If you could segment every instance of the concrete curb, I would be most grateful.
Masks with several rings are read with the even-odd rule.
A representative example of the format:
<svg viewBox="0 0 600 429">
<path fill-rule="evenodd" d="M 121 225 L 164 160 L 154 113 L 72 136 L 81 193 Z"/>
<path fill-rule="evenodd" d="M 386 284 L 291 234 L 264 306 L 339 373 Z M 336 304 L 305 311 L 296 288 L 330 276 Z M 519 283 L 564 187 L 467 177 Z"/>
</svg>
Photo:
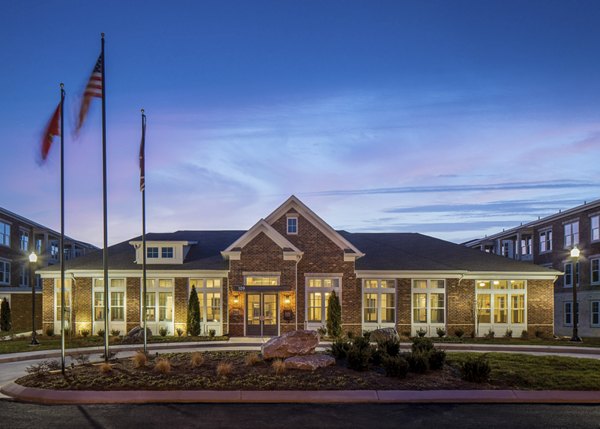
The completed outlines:
<svg viewBox="0 0 600 429">
<path fill-rule="evenodd" d="M 509 390 L 446 390 L 424 391 L 388 390 L 322 391 L 113 391 L 65 391 L 30 388 L 12 382 L 0 388 L 0 392 L 19 401 L 46 404 L 123 404 L 156 403 L 527 403 L 600 404 L 600 391 L 531 391 Z"/>
</svg>

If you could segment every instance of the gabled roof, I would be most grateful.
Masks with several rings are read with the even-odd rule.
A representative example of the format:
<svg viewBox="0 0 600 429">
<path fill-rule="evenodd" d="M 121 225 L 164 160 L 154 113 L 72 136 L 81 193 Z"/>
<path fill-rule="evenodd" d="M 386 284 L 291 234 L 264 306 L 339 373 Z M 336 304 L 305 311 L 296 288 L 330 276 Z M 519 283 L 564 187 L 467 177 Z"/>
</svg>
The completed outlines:
<svg viewBox="0 0 600 429">
<path fill-rule="evenodd" d="M 233 252 L 237 252 L 261 233 L 264 233 L 268 237 L 285 252 L 292 253 L 298 255 L 304 254 L 293 244 L 278 232 L 262 218 L 254 226 L 232 243 L 222 252 L 223 256 L 229 257 Z"/>
<path fill-rule="evenodd" d="M 342 236 L 315 213 L 294 195 L 293 195 L 282 204 L 269 215 L 264 220 L 271 225 L 281 217 L 292 209 L 302 216 L 312 224 L 343 251 L 348 255 L 355 254 L 357 258 L 365 255 L 352 243 Z"/>
</svg>

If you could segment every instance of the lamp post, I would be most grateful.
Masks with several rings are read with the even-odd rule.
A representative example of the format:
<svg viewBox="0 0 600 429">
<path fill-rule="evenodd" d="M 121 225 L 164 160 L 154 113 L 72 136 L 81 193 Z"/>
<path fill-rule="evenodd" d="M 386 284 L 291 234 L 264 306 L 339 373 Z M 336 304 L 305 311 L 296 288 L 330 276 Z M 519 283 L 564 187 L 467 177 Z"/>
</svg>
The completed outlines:
<svg viewBox="0 0 600 429">
<path fill-rule="evenodd" d="M 572 314 L 573 328 L 572 337 L 570 341 L 576 342 L 580 342 L 582 341 L 578 334 L 578 317 L 577 294 L 577 283 L 576 279 L 577 265 L 579 260 L 580 254 L 580 250 L 575 246 L 570 250 L 570 255 L 572 259 Z"/>
<path fill-rule="evenodd" d="M 35 303 L 35 284 L 34 265 L 37 261 L 37 257 L 36 253 L 32 251 L 29 256 L 30 268 L 30 275 L 32 308 L 32 336 L 30 345 L 34 346 L 39 344 L 36 338 L 35 313 L 36 306 Z"/>
</svg>

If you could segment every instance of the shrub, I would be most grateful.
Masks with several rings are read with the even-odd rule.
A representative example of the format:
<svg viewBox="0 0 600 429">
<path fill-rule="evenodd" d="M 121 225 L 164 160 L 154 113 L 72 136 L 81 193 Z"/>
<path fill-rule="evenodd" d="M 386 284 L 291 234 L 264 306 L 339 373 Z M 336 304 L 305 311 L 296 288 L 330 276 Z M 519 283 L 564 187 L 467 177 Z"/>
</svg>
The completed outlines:
<svg viewBox="0 0 600 429">
<path fill-rule="evenodd" d="M 168 328 L 164 327 L 161 327 L 159 330 L 159 332 L 160 336 L 165 337 L 168 333 Z"/>
<path fill-rule="evenodd" d="M 477 357 L 473 357 L 468 359 L 462 363 L 461 368 L 462 378 L 467 381 L 472 382 L 479 383 L 487 381 L 491 372 L 491 368 L 488 361 L 485 357 L 485 354 Z"/>
<path fill-rule="evenodd" d="M 246 354 L 245 361 L 246 366 L 253 366 L 260 362 L 260 358 L 258 354 L 259 353 L 251 353 L 247 355 Z"/>
<path fill-rule="evenodd" d="M 513 332 L 511 329 L 508 329 L 505 333 L 504 337 L 507 338 L 512 338 Z"/>
<path fill-rule="evenodd" d="M 385 356 L 382 363 L 387 377 L 392 377 L 405 378 L 408 372 L 409 368 L 409 363 L 403 357 L 399 356 Z"/>
<path fill-rule="evenodd" d="M 232 374 L 233 367 L 232 363 L 228 362 L 221 362 L 217 365 L 216 370 L 216 372 L 217 376 L 222 377 L 226 377 Z"/>
<path fill-rule="evenodd" d="M 54 335 L 54 328 L 52 326 L 48 326 L 45 331 L 45 335 L 49 337 L 55 336 Z"/>
<path fill-rule="evenodd" d="M 427 331 L 425 329 L 421 328 L 416 332 L 416 333 L 418 337 L 424 337 L 426 335 Z"/>
<path fill-rule="evenodd" d="M 78 363 L 80 365 L 88 365 L 90 360 L 89 355 L 81 353 L 73 357 Z"/>
<path fill-rule="evenodd" d="M 433 350 L 434 346 L 433 342 L 430 338 L 420 337 L 414 337 L 413 340 L 411 348 L 413 352 L 420 352 L 427 353 Z"/>
<path fill-rule="evenodd" d="M 154 371 L 162 374 L 166 374 L 170 373 L 171 369 L 171 365 L 169 359 L 165 358 L 159 358 L 155 363 L 154 367 Z"/>
<path fill-rule="evenodd" d="M 528 330 L 522 330 L 521 337 L 521 339 L 529 339 L 529 335 Z"/>
<path fill-rule="evenodd" d="M 197 292 L 193 285 L 191 290 L 188 305 L 187 325 L 187 329 L 188 335 L 192 336 L 196 336 L 200 335 L 200 313 L 199 302 Z"/>
<path fill-rule="evenodd" d="M 387 356 L 394 357 L 398 355 L 400 351 L 400 343 L 399 339 L 395 338 L 391 338 L 386 340 L 378 342 L 378 350 Z"/>
<path fill-rule="evenodd" d="M 97 335 L 100 337 L 104 338 L 105 334 L 105 331 L 101 329 L 97 331 Z"/>
<path fill-rule="evenodd" d="M 112 373 L 112 367 L 109 363 L 105 362 L 104 362 L 99 365 L 99 369 L 100 373 L 104 374 L 108 374 Z"/>
<path fill-rule="evenodd" d="M 10 331 L 12 327 L 11 312 L 10 306 L 7 299 L 3 297 L 0 307 L 0 331 Z"/>
<path fill-rule="evenodd" d="M 341 307 L 339 299 L 335 291 L 332 291 L 328 299 L 327 314 L 327 331 L 330 337 L 335 338 L 339 337 L 342 331 L 341 326 Z"/>
<path fill-rule="evenodd" d="M 50 368 L 48 364 L 48 361 L 43 361 L 36 364 L 33 364 L 27 367 L 26 368 L 26 372 L 31 375 L 35 375 L 37 377 L 43 377 L 49 373 L 50 369 Z"/>
<path fill-rule="evenodd" d="M 429 368 L 429 353 L 422 351 L 414 351 L 411 353 L 407 354 L 406 358 L 408 362 L 410 371 L 421 374 L 426 372 Z"/>
<path fill-rule="evenodd" d="M 332 356 L 339 360 L 347 358 L 347 353 L 351 346 L 349 341 L 340 337 L 333 340 L 331 347 L 330 352 Z"/>
<path fill-rule="evenodd" d="M 492 339 L 495 337 L 495 332 L 490 328 L 486 334 L 485 333 L 485 338 Z"/>
<path fill-rule="evenodd" d="M 86 329 L 82 329 L 80 332 L 81 336 L 85 338 L 89 337 L 90 331 Z"/>
<path fill-rule="evenodd" d="M 446 352 L 442 350 L 436 349 L 435 348 L 429 352 L 429 369 L 435 370 L 443 368 L 444 364 L 446 360 Z"/>
<path fill-rule="evenodd" d="M 317 328 L 317 333 L 318 333 L 320 338 L 322 338 L 326 336 L 327 332 L 327 330 L 325 326 L 320 326 L 322 327 Z"/>
<path fill-rule="evenodd" d="M 148 361 L 148 358 L 146 354 L 142 351 L 138 351 L 132 358 L 133 364 L 135 368 L 141 368 L 146 366 Z"/>
<path fill-rule="evenodd" d="M 205 360 L 203 354 L 200 352 L 193 352 L 191 355 L 190 360 L 190 364 L 192 368 L 196 368 L 201 366 L 203 365 Z"/>
<path fill-rule="evenodd" d="M 210 329 L 209 332 L 209 336 L 210 338 L 214 338 L 216 334 L 216 331 L 214 329 Z"/>
<path fill-rule="evenodd" d="M 463 329 L 459 327 L 454 329 L 454 334 L 458 339 L 462 338 L 465 333 Z"/>
<path fill-rule="evenodd" d="M 120 335 L 120 330 L 112 329 L 110 333 L 112 335 L 110 336 L 114 336 L 116 337 Z"/>
<path fill-rule="evenodd" d="M 438 328 L 437 327 L 436 332 L 439 338 L 444 338 L 442 337 L 446 336 L 446 330 L 443 328 Z"/>
<path fill-rule="evenodd" d="M 46 363 L 46 364 L 51 371 L 61 369 L 61 362 L 58 360 L 48 360 L 44 362 Z"/>
<path fill-rule="evenodd" d="M 183 329 L 179 328 L 177 328 L 176 331 L 178 337 L 182 337 L 183 333 L 184 333 Z"/>
<path fill-rule="evenodd" d="M 286 368 L 284 361 L 280 359 L 273 360 L 272 367 L 276 375 L 280 375 L 284 373 Z"/>
<path fill-rule="evenodd" d="M 351 347 L 347 354 L 348 366 L 350 368 L 357 371 L 363 371 L 367 370 L 372 356 L 372 351 L 370 348 L 366 348 Z"/>
</svg>

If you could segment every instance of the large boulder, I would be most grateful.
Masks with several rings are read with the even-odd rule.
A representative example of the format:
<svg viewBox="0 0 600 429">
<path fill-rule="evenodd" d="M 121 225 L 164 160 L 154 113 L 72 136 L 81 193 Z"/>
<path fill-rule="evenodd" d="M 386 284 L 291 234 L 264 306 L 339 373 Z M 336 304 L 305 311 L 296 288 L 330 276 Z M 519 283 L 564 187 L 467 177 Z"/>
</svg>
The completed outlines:
<svg viewBox="0 0 600 429">
<path fill-rule="evenodd" d="M 135 343 L 142 342 L 143 340 L 143 329 L 141 326 L 137 326 L 129 331 L 125 337 L 123 338 L 123 342 L 128 343 Z M 152 336 L 152 332 L 150 328 L 146 328 L 147 338 L 149 338 Z"/>
<path fill-rule="evenodd" d="M 377 329 L 371 332 L 369 338 L 371 342 L 375 342 L 380 343 L 389 340 L 400 340 L 399 336 L 395 328 L 383 328 Z"/>
<path fill-rule="evenodd" d="M 319 342 L 319 336 L 317 332 L 312 330 L 299 330 L 292 331 L 271 339 L 262 345 L 261 352 L 264 359 L 283 358 L 287 358 L 292 356 L 313 354 Z"/>
<path fill-rule="evenodd" d="M 296 356 L 290 357 L 284 360 L 286 368 L 291 369 L 308 370 L 313 371 L 319 368 L 337 364 L 333 356 L 321 354 L 312 354 L 314 355 Z"/>
</svg>

